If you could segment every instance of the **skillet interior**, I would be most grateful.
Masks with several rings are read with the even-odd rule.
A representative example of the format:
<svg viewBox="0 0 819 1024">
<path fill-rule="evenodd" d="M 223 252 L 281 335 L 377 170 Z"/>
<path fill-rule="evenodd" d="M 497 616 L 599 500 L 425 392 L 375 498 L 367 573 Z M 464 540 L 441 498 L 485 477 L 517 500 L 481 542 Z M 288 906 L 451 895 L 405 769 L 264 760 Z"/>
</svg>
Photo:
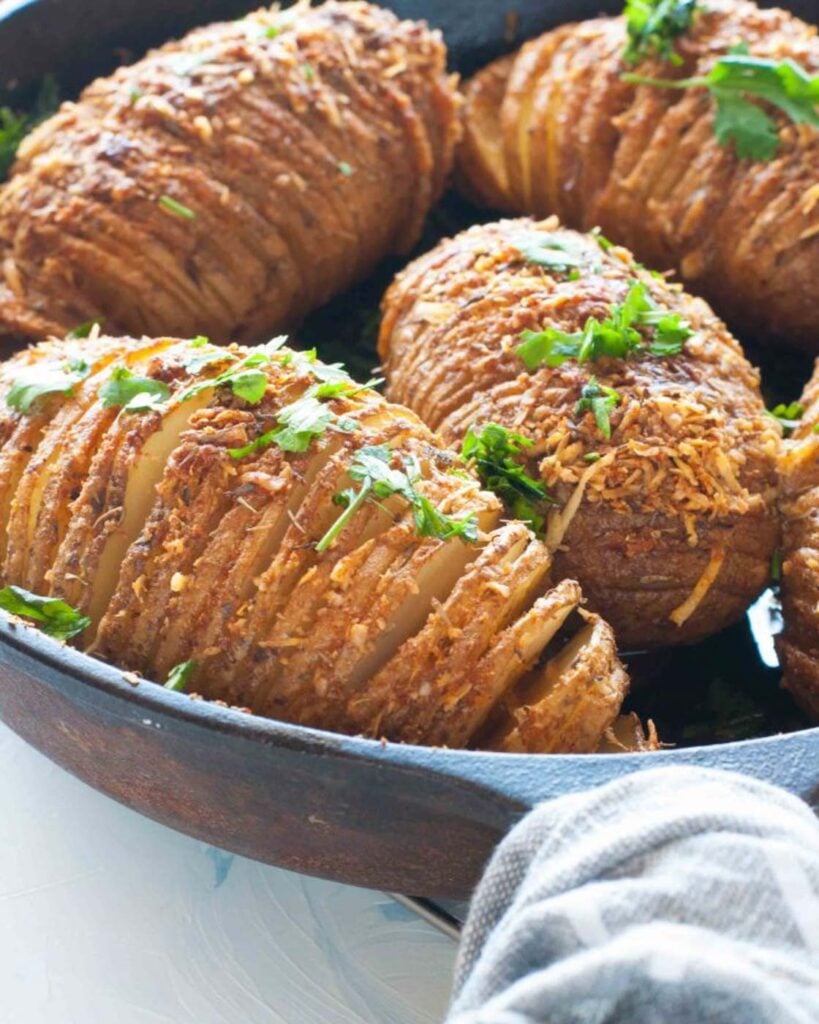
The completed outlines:
<svg viewBox="0 0 819 1024">
<path fill-rule="evenodd" d="M 32 630 L 0 624 L 0 715 L 27 740 L 97 788 L 164 823 L 258 859 L 354 883 L 442 896 L 459 896 L 467 892 L 494 843 L 528 804 L 547 796 L 602 781 L 649 764 L 690 762 L 740 768 L 809 796 L 815 783 L 818 729 L 721 746 L 670 750 L 644 757 L 507 756 L 389 746 L 251 718 L 143 684 L 134 687 L 116 670 L 69 650 L 61 651 Z M 0 4 L 0 62 L 9 99 L 22 106 L 47 71 L 55 74 L 66 96 L 132 54 L 198 23 L 245 13 L 247 0 L 130 0 L 113 6 L 100 0 L 14 0 Z M 661 722 L 666 740 L 694 743 L 798 728 L 805 723 L 776 689 L 776 671 L 763 665 L 746 623 L 692 650 L 629 659 L 637 680 L 663 675 L 665 686 L 639 688 L 631 706 Z M 524 2 L 397 0 L 387 4 L 403 15 L 425 17 L 445 30 L 454 66 L 465 73 L 519 41 L 568 18 L 579 18 L 622 5 L 591 0 L 528 0 Z M 391 265 L 360 289 L 312 317 L 302 335 L 363 373 L 371 367 L 372 350 L 359 345 L 350 360 L 349 347 L 367 326 L 383 287 L 397 266 Z M 808 372 L 803 357 L 779 358 L 763 369 L 773 397 L 794 397 Z M 483 215 L 452 199 L 432 217 L 422 248 Z M 747 701 L 727 710 L 731 729 L 722 735 L 707 725 L 716 699 L 741 692 Z M 809 17 L 813 0 L 793 0 L 792 9 Z M 680 713 L 701 705 L 701 725 Z M 346 323 L 348 336 L 339 335 L 338 323 Z"/>
</svg>

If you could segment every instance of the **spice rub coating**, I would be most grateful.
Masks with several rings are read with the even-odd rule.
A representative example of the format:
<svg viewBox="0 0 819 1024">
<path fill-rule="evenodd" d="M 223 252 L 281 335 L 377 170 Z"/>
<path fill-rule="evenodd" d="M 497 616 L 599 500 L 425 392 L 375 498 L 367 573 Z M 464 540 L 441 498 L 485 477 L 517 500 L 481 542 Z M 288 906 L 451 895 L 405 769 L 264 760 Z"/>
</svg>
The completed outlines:
<svg viewBox="0 0 819 1024">
<path fill-rule="evenodd" d="M 725 326 L 705 303 L 637 264 L 629 252 L 594 234 L 582 235 L 560 228 L 555 220 L 518 219 L 472 228 L 440 244 L 400 273 L 384 298 L 379 349 L 387 375 L 389 397 L 410 406 L 451 445 L 458 446 L 470 428 L 493 422 L 531 439 L 523 458 L 558 505 L 548 510 L 545 539 L 554 555 L 554 576 L 578 579 L 592 609 L 612 624 L 620 646 L 629 649 L 695 641 L 736 620 L 766 583 L 776 538 L 776 465 L 780 428 L 765 412 L 757 374 Z M 606 320 L 637 284 L 658 314 L 676 316 L 689 334 L 677 354 L 655 355 L 646 345 L 622 358 L 605 354 L 582 363 L 569 355 L 529 369 L 518 352 L 522 332 L 558 331 L 579 337 L 590 319 Z M 608 415 L 608 437 L 581 398 L 592 380 L 617 394 Z M 571 266 L 546 266 L 566 258 Z"/>
<path fill-rule="evenodd" d="M 444 186 L 458 129 L 455 87 L 446 72 L 446 50 L 439 34 L 368 3 L 331 1 L 313 10 L 303 3 L 284 11 L 264 8 L 237 21 L 203 27 L 90 85 L 75 103 L 66 103 L 22 143 L 10 181 L 0 189 L 0 334 L 31 338 L 63 333 L 89 318 L 104 319 L 107 332 L 192 335 L 202 331 L 217 340 L 258 340 L 288 325 L 368 273 L 387 254 L 406 251 L 417 240 L 425 214 Z"/>
</svg>

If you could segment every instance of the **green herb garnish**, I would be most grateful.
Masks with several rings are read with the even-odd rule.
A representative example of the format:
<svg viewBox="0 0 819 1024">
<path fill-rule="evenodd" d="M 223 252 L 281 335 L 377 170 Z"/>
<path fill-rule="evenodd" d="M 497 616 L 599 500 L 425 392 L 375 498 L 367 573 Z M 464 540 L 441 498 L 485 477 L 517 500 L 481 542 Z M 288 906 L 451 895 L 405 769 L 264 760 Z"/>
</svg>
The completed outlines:
<svg viewBox="0 0 819 1024">
<path fill-rule="evenodd" d="M 231 457 L 241 459 L 254 452 L 262 450 L 274 444 L 284 451 L 301 453 L 307 450 L 314 439 L 320 436 L 329 428 L 349 433 L 359 428 L 359 424 L 351 418 L 339 416 L 319 399 L 320 388 L 336 387 L 336 385 L 322 384 L 310 389 L 298 399 L 283 408 L 277 416 L 277 426 L 243 447 L 228 450 Z"/>
<path fill-rule="evenodd" d="M 305 63 L 301 65 L 302 74 L 306 80 L 311 82 L 315 80 L 316 74 L 315 70 L 312 65 L 308 63 Z"/>
<path fill-rule="evenodd" d="M 629 40 L 623 55 L 625 62 L 631 65 L 650 56 L 657 56 L 677 66 L 683 61 L 673 48 L 677 37 L 685 33 L 691 26 L 697 6 L 697 0 L 626 0 L 624 12 Z"/>
<path fill-rule="evenodd" d="M 192 675 L 197 667 L 197 662 L 194 660 L 188 660 L 174 666 L 170 671 L 164 686 L 167 689 L 179 692 L 185 691 Z"/>
<path fill-rule="evenodd" d="M 184 219 L 190 220 L 194 220 L 197 215 L 193 210 L 168 195 L 162 195 L 158 200 L 158 204 L 166 210 Z"/>
<path fill-rule="evenodd" d="M 562 238 L 554 234 L 542 232 L 526 232 L 513 239 L 511 244 L 517 249 L 526 260 L 549 269 L 565 272 L 582 267 L 587 253 L 582 244 L 568 238 Z"/>
<path fill-rule="evenodd" d="M 601 434 L 608 440 L 611 436 L 610 414 L 621 401 L 621 397 L 616 390 L 599 384 L 596 377 L 592 376 L 587 384 L 583 386 L 580 398 L 575 407 L 575 415 L 579 416 L 590 411 Z"/>
<path fill-rule="evenodd" d="M 170 388 L 162 381 L 136 375 L 126 367 L 121 366 L 114 368 L 108 381 L 100 387 L 99 394 L 103 407 L 106 408 L 118 406 L 125 412 L 132 413 L 154 411 L 158 411 L 170 397 Z"/>
<path fill-rule="evenodd" d="M 13 382 L 6 396 L 6 406 L 23 413 L 28 413 L 35 402 L 42 397 L 54 394 L 71 395 L 77 384 L 90 374 L 90 365 L 82 359 L 70 359 L 61 366 L 49 365 L 42 366 L 34 365 L 22 369 Z"/>
<path fill-rule="evenodd" d="M 794 401 L 788 404 L 780 403 L 771 410 L 766 410 L 767 414 L 777 421 L 783 429 L 783 435 L 787 437 L 798 424 L 804 414 L 804 407 L 798 401 Z"/>
<path fill-rule="evenodd" d="M 348 162 L 344 161 L 340 161 L 336 164 L 339 171 L 343 176 L 348 177 L 353 174 L 353 168 Z"/>
<path fill-rule="evenodd" d="M 525 457 L 525 449 L 532 447 L 532 440 L 495 423 L 488 423 L 479 428 L 471 426 L 462 444 L 461 455 L 465 461 L 474 462 L 475 469 L 484 486 L 501 498 L 516 518 L 528 523 L 538 534 L 542 529 L 545 520 L 537 506 L 544 504 L 555 504 L 543 484 L 529 475 L 519 460 Z"/>
<path fill-rule="evenodd" d="M 59 640 L 66 641 L 83 632 L 90 624 L 90 619 L 79 612 L 61 599 L 37 595 L 18 586 L 6 586 L 0 592 L 0 608 L 10 614 L 30 619 L 38 623 L 43 632 Z"/>
<path fill-rule="evenodd" d="M 33 111 L 29 113 L 17 114 L 8 107 L 0 107 L 0 180 L 5 178 L 14 161 L 20 144 L 27 133 L 56 111 L 59 105 L 59 97 L 56 79 L 49 74 L 43 80 Z"/>
<path fill-rule="evenodd" d="M 819 128 L 819 76 L 811 76 L 802 66 L 790 59 L 779 61 L 757 58 L 736 51 L 719 59 L 706 76 L 674 80 L 652 78 L 630 73 L 622 75 L 625 81 L 672 89 L 707 88 L 716 106 L 714 131 L 719 143 L 725 147 L 733 142 L 738 157 L 761 161 L 772 160 L 780 146 L 776 121 L 748 97 L 762 99 L 785 113 L 793 123 L 803 123 Z"/>
<path fill-rule="evenodd" d="M 521 332 L 522 342 L 515 351 L 531 371 L 543 365 L 555 368 L 570 359 L 583 363 L 604 357 L 625 358 L 632 354 L 649 353 L 659 358 L 679 354 L 685 340 L 694 333 L 681 315 L 658 310 L 653 304 L 643 282 L 633 281 L 623 302 L 611 307 L 610 316 L 602 320 L 592 317 L 588 319 L 582 331 L 571 333 L 552 328 L 537 332 L 529 330 Z M 653 332 L 648 342 L 643 335 L 641 329 Z"/>
<path fill-rule="evenodd" d="M 70 339 L 75 340 L 88 338 L 95 326 L 100 325 L 104 322 L 102 318 L 97 318 L 86 321 L 78 325 L 66 334 L 66 339 Z"/>
<path fill-rule="evenodd" d="M 429 499 L 419 493 L 415 486 L 421 475 L 419 466 L 413 458 L 392 452 L 387 445 L 364 447 L 357 452 L 347 472 L 352 481 L 361 485 L 357 491 L 354 486 L 334 495 L 333 501 L 345 510 L 315 546 L 318 552 L 324 552 L 330 547 L 359 509 L 368 501 L 378 502 L 395 495 L 403 497 L 412 507 L 415 526 L 419 536 L 432 536 L 444 541 L 458 536 L 465 544 L 477 541 L 477 520 L 474 514 L 459 520 L 445 514 L 433 506 Z"/>
</svg>

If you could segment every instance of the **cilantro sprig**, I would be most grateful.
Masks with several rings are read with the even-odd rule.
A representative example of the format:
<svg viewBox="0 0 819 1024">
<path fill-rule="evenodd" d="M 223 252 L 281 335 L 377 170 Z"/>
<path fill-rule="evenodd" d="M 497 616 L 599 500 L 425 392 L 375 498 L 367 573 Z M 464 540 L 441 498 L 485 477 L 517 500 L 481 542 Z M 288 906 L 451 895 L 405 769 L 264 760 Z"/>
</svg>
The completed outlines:
<svg viewBox="0 0 819 1024">
<path fill-rule="evenodd" d="M 596 377 L 592 376 L 587 384 L 583 386 L 580 398 L 575 407 L 575 415 L 579 416 L 590 411 L 601 434 L 608 440 L 611 436 L 610 413 L 621 403 L 621 397 L 616 390 L 599 384 Z"/>
<path fill-rule="evenodd" d="M 625 62 L 632 65 L 645 58 L 656 56 L 678 66 L 683 61 L 674 48 L 675 40 L 691 27 L 697 7 L 698 0 L 626 0 L 624 12 L 628 36 L 628 43 L 623 55 Z"/>
<path fill-rule="evenodd" d="M 427 497 L 419 493 L 415 485 L 421 477 L 420 467 L 412 457 L 393 452 L 387 445 L 362 447 L 355 455 L 347 473 L 352 482 L 361 486 L 348 488 L 334 495 L 333 502 L 345 509 L 315 546 L 320 554 L 330 547 L 362 506 L 368 501 L 379 502 L 396 495 L 403 497 L 412 508 L 415 527 L 419 536 L 431 536 L 444 541 L 458 536 L 465 543 L 474 543 L 477 539 L 477 520 L 474 514 L 461 519 L 449 516 L 437 509 Z"/>
<path fill-rule="evenodd" d="M 644 284 L 638 281 L 632 281 L 624 301 L 611 307 L 609 316 L 601 320 L 594 317 L 588 318 L 582 331 L 570 333 L 554 328 L 537 331 L 525 330 L 520 335 L 522 342 L 515 350 L 529 370 L 543 366 L 556 367 L 571 359 L 581 364 L 605 357 L 624 359 L 633 354 L 648 353 L 657 357 L 673 356 L 681 352 L 684 343 L 693 333 L 688 323 L 678 314 L 656 309 Z"/>
<path fill-rule="evenodd" d="M 34 365 L 22 369 L 14 379 L 6 396 L 6 403 L 8 407 L 25 414 L 30 412 L 34 404 L 40 399 L 53 394 L 72 395 L 77 384 L 87 377 L 91 371 L 89 364 L 83 359 L 70 359 L 61 364 Z"/>
<path fill-rule="evenodd" d="M 44 633 L 56 639 L 66 641 L 82 633 L 90 624 L 90 619 L 61 599 L 38 595 L 18 586 L 6 586 L 0 592 L 0 608 L 10 614 L 37 622 Z"/>
<path fill-rule="evenodd" d="M 88 338 L 93 330 L 97 326 L 102 326 L 105 318 L 94 318 L 86 321 L 76 326 L 65 335 L 66 339 L 76 340 Z"/>
<path fill-rule="evenodd" d="M 137 375 L 123 365 L 114 368 L 108 380 L 100 387 L 99 394 L 103 408 L 121 407 L 124 412 L 131 413 L 159 411 L 171 396 L 171 389 L 162 381 Z"/>
<path fill-rule="evenodd" d="M 480 427 L 471 426 L 462 444 L 461 457 L 467 462 L 471 462 L 485 487 L 501 498 L 515 517 L 529 524 L 535 532 L 541 533 L 544 522 L 541 506 L 555 503 L 543 484 L 529 475 L 520 460 L 525 457 L 525 450 L 532 447 L 532 441 L 524 436 L 495 423 L 490 422 Z"/>
<path fill-rule="evenodd" d="M 631 73 L 621 76 L 628 82 L 672 89 L 706 88 L 715 103 L 714 131 L 720 146 L 734 145 L 738 157 L 759 161 L 770 161 L 777 153 L 780 143 L 776 121 L 753 100 L 763 100 L 785 113 L 792 122 L 819 128 L 819 76 L 811 76 L 801 65 L 790 59 L 778 61 L 750 56 L 744 48 L 718 59 L 707 75 L 676 80 L 649 77 Z"/>
<path fill-rule="evenodd" d="M 191 677 L 198 664 L 195 660 L 187 660 L 176 665 L 171 669 L 164 684 L 164 688 L 178 692 L 185 692 Z"/>
<path fill-rule="evenodd" d="M 231 457 L 238 460 L 274 444 L 284 451 L 298 453 L 306 452 L 313 440 L 330 428 L 344 432 L 351 432 L 359 428 L 358 422 L 352 418 L 336 414 L 322 399 L 337 397 L 344 393 L 359 390 L 361 386 L 338 382 L 334 383 L 321 383 L 313 386 L 303 395 L 286 406 L 278 413 L 276 426 L 243 447 L 228 450 Z"/>
<path fill-rule="evenodd" d="M 527 261 L 554 271 L 571 273 L 581 268 L 586 260 L 586 252 L 582 244 L 568 237 L 564 238 L 550 232 L 523 232 L 512 239 L 512 244 Z"/>
<path fill-rule="evenodd" d="M 799 401 L 794 401 L 790 403 L 780 403 L 770 410 L 766 410 L 767 414 L 778 422 L 782 428 L 784 437 L 787 437 L 798 424 L 804 414 L 805 408 Z"/>
</svg>

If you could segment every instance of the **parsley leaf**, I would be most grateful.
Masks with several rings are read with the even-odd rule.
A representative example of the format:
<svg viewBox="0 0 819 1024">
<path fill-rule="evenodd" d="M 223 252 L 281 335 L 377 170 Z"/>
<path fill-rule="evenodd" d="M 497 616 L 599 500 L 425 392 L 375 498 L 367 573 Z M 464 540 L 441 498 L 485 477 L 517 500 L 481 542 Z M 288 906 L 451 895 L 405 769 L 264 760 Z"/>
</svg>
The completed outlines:
<svg viewBox="0 0 819 1024">
<path fill-rule="evenodd" d="M 261 435 L 244 447 L 229 450 L 229 455 L 235 459 L 241 459 L 254 452 L 262 450 L 275 443 L 283 451 L 299 453 L 305 452 L 315 438 L 319 437 L 329 428 L 349 432 L 358 429 L 358 422 L 348 417 L 340 417 L 318 398 L 314 390 L 310 389 L 307 393 L 283 408 L 277 416 L 277 426 Z"/>
<path fill-rule="evenodd" d="M 531 440 L 498 424 L 488 423 L 480 428 L 470 427 L 462 444 L 461 457 L 468 462 L 474 462 L 475 469 L 484 486 L 502 499 L 516 518 L 528 523 L 535 532 L 541 532 L 544 522 L 544 518 L 537 505 L 555 502 L 548 494 L 543 484 L 530 476 L 519 460 L 524 454 L 524 450 L 532 446 Z"/>
<path fill-rule="evenodd" d="M 41 596 L 16 586 L 6 586 L 0 592 L 0 608 L 10 614 L 30 619 L 40 624 L 42 631 L 59 640 L 66 641 L 83 632 L 90 624 L 90 619 L 79 612 L 61 599 Z"/>
<path fill-rule="evenodd" d="M 83 359 L 71 359 L 61 366 L 49 365 L 32 365 L 21 370 L 14 380 L 6 396 L 6 406 L 27 414 L 38 399 L 53 394 L 72 395 L 77 384 L 90 374 L 90 366 Z"/>
<path fill-rule="evenodd" d="M 786 438 L 798 424 L 804 413 L 804 407 L 798 401 L 794 401 L 788 404 L 780 403 L 771 410 L 766 410 L 767 414 L 777 421 L 783 429 L 783 434 Z"/>
<path fill-rule="evenodd" d="M 590 410 L 601 434 L 608 440 L 611 436 L 610 414 L 621 401 L 621 397 L 616 390 L 599 384 L 596 377 L 592 376 L 587 384 L 583 386 L 580 398 L 575 407 L 575 415 L 579 416 Z"/>
<path fill-rule="evenodd" d="M 170 213 L 187 220 L 194 220 L 197 215 L 194 211 L 169 195 L 165 194 L 158 199 L 158 205 Z"/>
<path fill-rule="evenodd" d="M 66 339 L 76 340 L 88 338 L 95 326 L 100 325 L 104 322 L 102 318 L 97 318 L 86 321 L 78 325 L 66 334 Z"/>
<path fill-rule="evenodd" d="M 623 56 L 625 62 L 632 65 L 647 57 L 657 56 L 677 66 L 683 61 L 674 50 L 674 40 L 690 28 L 697 6 L 697 0 L 626 0 L 625 15 L 629 41 Z"/>
<path fill-rule="evenodd" d="M 583 266 L 585 253 L 584 247 L 579 243 L 569 238 L 562 238 L 551 233 L 537 232 L 525 232 L 514 238 L 511 243 L 527 261 L 558 271 L 567 271 Z"/>
<path fill-rule="evenodd" d="M 197 662 L 194 660 L 187 660 L 176 665 L 171 669 L 165 682 L 164 687 L 170 690 L 181 692 L 185 692 L 191 676 L 197 667 Z"/>
<path fill-rule="evenodd" d="M 115 367 L 109 379 L 98 391 L 104 408 L 119 406 L 127 413 L 158 411 L 168 399 L 171 393 L 170 389 L 164 382 L 150 378 L 137 376 L 126 367 Z"/>
<path fill-rule="evenodd" d="M 359 509 L 368 501 L 380 501 L 397 494 L 404 498 L 412 507 L 415 526 L 419 536 L 432 536 L 442 540 L 460 537 L 465 544 L 477 541 L 477 520 L 474 514 L 459 520 L 445 514 L 433 506 L 429 499 L 416 490 L 415 483 L 420 477 L 420 468 L 413 458 L 395 453 L 386 445 L 362 447 L 356 454 L 347 472 L 352 481 L 361 485 L 359 489 L 349 488 L 334 495 L 334 503 L 344 507 L 344 511 L 316 545 L 317 552 L 324 552 L 330 547 Z M 392 464 L 399 461 L 400 469 Z"/>
<path fill-rule="evenodd" d="M 610 316 L 602 320 L 590 316 L 581 332 L 568 333 L 551 327 L 539 332 L 526 330 L 521 333 L 522 342 L 515 350 L 529 370 L 534 370 L 541 366 L 558 367 L 571 358 L 582 364 L 604 357 L 621 358 L 646 352 L 658 357 L 676 355 L 681 351 L 685 340 L 694 333 L 681 315 L 656 309 L 644 284 L 638 281 L 632 281 L 624 301 L 610 308 Z M 640 329 L 653 331 L 647 344 Z"/>
<path fill-rule="evenodd" d="M 732 53 L 719 58 L 706 76 L 675 80 L 659 79 L 628 73 L 622 76 L 625 81 L 671 89 L 707 88 L 716 106 L 714 130 L 719 143 L 724 146 L 733 143 L 738 157 L 761 161 L 771 160 L 779 148 L 778 128 L 772 117 L 748 97 L 762 99 L 784 112 L 793 123 L 804 123 L 819 128 L 819 76 L 811 76 L 801 65 L 790 59 L 778 61 L 753 57 L 735 49 Z"/>
</svg>

